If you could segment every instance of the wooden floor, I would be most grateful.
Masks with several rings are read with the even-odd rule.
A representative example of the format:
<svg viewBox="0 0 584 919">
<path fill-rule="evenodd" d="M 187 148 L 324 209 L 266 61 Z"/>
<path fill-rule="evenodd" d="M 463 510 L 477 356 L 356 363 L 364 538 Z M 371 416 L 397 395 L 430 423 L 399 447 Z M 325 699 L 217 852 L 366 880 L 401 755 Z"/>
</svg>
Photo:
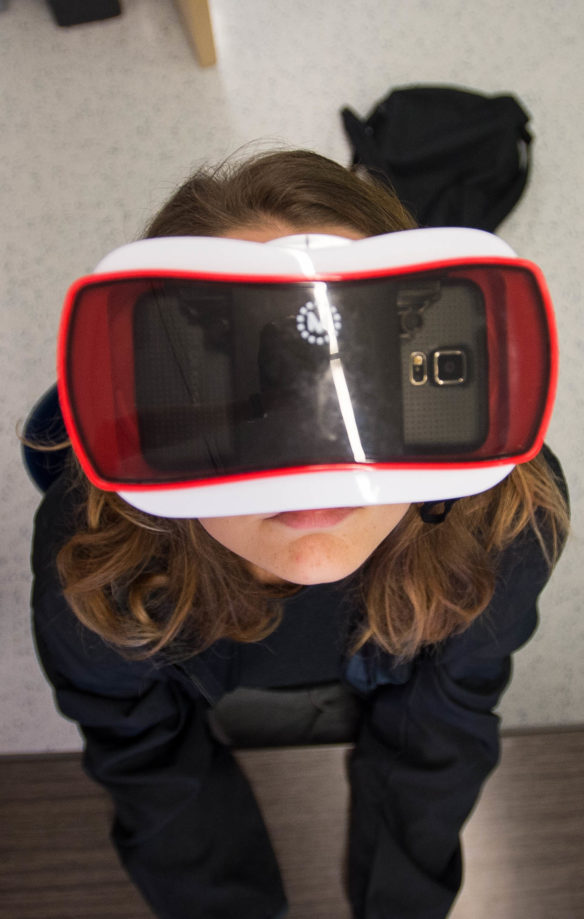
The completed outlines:
<svg viewBox="0 0 584 919">
<path fill-rule="evenodd" d="M 466 869 L 465 887 L 451 914 L 452 919 L 584 919 L 584 730 L 504 737 L 502 763 L 488 784 L 464 834 Z M 105 794 L 82 774 L 78 755 L 0 757 L 0 919 L 151 919 L 152 915 L 118 865 L 107 836 L 111 807 Z M 290 919 L 348 919 L 349 912 L 342 895 L 339 869 L 344 845 L 347 790 L 344 772 L 345 746 L 243 751 L 238 755 L 260 800 L 280 861 L 291 904 Z"/>
</svg>

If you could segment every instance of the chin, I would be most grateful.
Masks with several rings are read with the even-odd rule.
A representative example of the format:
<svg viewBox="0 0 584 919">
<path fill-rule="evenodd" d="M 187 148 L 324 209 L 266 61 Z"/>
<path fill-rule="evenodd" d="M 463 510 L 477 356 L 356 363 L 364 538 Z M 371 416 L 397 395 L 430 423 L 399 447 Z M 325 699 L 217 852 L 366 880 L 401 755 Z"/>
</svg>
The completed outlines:
<svg viewBox="0 0 584 919">
<path fill-rule="evenodd" d="M 307 577 L 298 579 L 292 582 L 300 586 L 314 586 L 322 584 L 334 583 L 342 580 L 352 572 L 348 573 L 343 573 L 319 577 Z"/>
<path fill-rule="evenodd" d="M 313 586 L 319 584 L 332 583 L 342 580 L 355 572 L 360 566 L 360 564 L 342 566 L 338 565 L 317 564 L 308 566 L 291 566 L 287 571 L 279 573 L 279 576 L 288 582 L 303 586 Z"/>
</svg>

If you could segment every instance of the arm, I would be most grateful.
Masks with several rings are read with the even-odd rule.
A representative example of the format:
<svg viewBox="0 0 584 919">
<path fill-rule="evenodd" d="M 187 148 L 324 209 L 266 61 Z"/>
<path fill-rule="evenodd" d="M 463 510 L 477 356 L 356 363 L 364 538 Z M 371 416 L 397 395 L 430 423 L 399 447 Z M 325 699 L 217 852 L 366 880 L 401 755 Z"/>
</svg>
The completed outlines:
<svg viewBox="0 0 584 919">
<path fill-rule="evenodd" d="M 491 604 L 466 632 L 419 656 L 413 663 L 409 680 L 401 685 L 384 685 L 373 694 L 363 731 L 350 763 L 352 790 L 349 891 L 356 919 L 445 919 L 461 884 L 462 864 L 459 833 L 499 755 L 499 723 L 493 711 L 511 676 L 511 654 L 527 641 L 537 625 L 536 600 L 550 574 L 532 533 L 527 533 L 502 556 L 496 591 Z"/>
<path fill-rule="evenodd" d="M 38 652 L 64 715 L 78 722 L 86 740 L 84 764 L 89 774 L 109 791 L 115 804 L 114 842 L 124 866 L 160 919 L 273 919 L 283 907 L 285 900 L 273 851 L 252 793 L 228 750 L 211 738 L 207 726 L 205 700 L 190 697 L 180 683 L 172 679 L 172 668 L 157 669 L 145 662 L 128 662 L 79 624 L 61 596 L 49 549 L 52 536 L 52 517 L 43 512 L 38 516 L 33 561 L 36 578 L 33 593 L 34 618 Z"/>
</svg>

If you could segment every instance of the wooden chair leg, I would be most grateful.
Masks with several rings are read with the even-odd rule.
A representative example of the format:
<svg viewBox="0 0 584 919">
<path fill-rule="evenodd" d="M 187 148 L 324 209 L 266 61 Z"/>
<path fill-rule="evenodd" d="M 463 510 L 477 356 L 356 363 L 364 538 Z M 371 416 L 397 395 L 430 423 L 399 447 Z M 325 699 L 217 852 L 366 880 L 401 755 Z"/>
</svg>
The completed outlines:
<svg viewBox="0 0 584 919">
<path fill-rule="evenodd" d="M 216 54 L 208 0 L 175 0 L 182 16 L 185 27 L 195 50 L 198 61 L 201 67 L 213 66 L 216 62 Z"/>
</svg>

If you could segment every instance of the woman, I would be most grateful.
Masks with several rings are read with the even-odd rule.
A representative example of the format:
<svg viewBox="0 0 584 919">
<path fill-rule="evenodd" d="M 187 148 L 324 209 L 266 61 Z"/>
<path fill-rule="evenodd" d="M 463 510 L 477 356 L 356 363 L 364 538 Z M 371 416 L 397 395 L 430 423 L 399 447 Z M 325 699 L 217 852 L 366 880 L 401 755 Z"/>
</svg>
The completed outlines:
<svg viewBox="0 0 584 919">
<path fill-rule="evenodd" d="M 77 469 L 69 471 L 49 491 L 37 515 L 33 559 L 35 578 L 33 601 L 38 651 L 63 713 L 78 722 L 86 739 L 85 764 L 89 774 L 108 789 L 116 806 L 113 839 L 127 871 L 161 919 L 284 917 L 287 907 L 274 856 L 256 804 L 230 752 L 229 743 L 356 741 L 350 761 L 351 801 L 348 891 L 355 918 L 445 917 L 461 883 L 460 829 L 498 757 L 498 720 L 492 711 L 510 678 L 510 654 L 526 642 L 536 628 L 536 601 L 561 550 L 567 529 L 565 488 L 557 459 L 546 449 L 486 491 L 433 507 L 408 502 L 302 509 L 281 513 L 241 513 L 180 518 L 146 513 L 112 492 L 97 488 Z M 317 155 L 298 151 L 265 155 L 239 165 L 198 173 L 178 190 L 149 226 L 146 237 L 207 236 L 265 242 L 297 234 L 325 234 L 352 240 L 413 228 L 413 221 L 393 194 Z M 316 719 L 313 700 L 331 713 Z M 288 702 L 289 717 L 281 717 L 282 701 Z"/>
</svg>

